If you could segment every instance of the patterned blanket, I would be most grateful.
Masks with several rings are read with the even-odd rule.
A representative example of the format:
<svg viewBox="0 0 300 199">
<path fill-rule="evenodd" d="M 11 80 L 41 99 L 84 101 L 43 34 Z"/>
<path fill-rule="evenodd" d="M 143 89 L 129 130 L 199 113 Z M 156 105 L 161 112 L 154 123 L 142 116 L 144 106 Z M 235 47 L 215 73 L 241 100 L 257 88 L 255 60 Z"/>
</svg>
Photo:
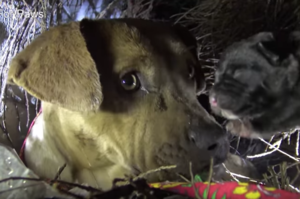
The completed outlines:
<svg viewBox="0 0 300 199">
<path fill-rule="evenodd" d="M 199 182 L 199 176 L 196 176 L 194 184 L 188 183 L 177 182 L 177 183 L 173 182 L 165 183 L 154 183 L 150 184 L 150 187 L 168 190 L 169 191 L 175 192 L 182 195 L 186 195 L 192 198 L 211 199 L 276 199 L 300 199 L 300 193 L 295 193 L 279 189 L 272 187 L 267 187 L 262 185 L 249 183 L 232 182 L 218 183 L 211 183 L 210 185 L 206 182 Z"/>
</svg>

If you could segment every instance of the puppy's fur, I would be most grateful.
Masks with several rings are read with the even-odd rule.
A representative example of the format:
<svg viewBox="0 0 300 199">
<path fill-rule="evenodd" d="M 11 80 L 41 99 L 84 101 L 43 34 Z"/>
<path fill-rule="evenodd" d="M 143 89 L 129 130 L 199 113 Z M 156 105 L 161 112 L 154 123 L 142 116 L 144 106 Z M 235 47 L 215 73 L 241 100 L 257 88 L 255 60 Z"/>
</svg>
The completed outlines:
<svg viewBox="0 0 300 199">
<path fill-rule="evenodd" d="M 193 173 L 199 173 L 209 165 L 211 156 L 217 165 L 226 159 L 229 148 L 228 141 L 222 127 L 199 105 L 196 94 L 201 92 L 205 86 L 203 74 L 201 73 L 196 54 L 196 40 L 189 32 L 179 26 L 173 26 L 169 24 L 136 19 L 92 20 L 85 19 L 79 22 L 73 22 L 55 27 L 43 33 L 12 60 L 8 76 L 8 82 L 23 87 L 31 94 L 42 101 L 42 113 L 37 119 L 26 142 L 25 159 L 28 167 L 42 177 L 53 178 L 64 163 L 68 164 L 61 176 L 62 180 L 73 182 L 84 183 L 104 189 L 110 189 L 113 178 L 121 178 L 125 175 L 134 175 L 166 165 L 177 165 L 177 169 L 148 175 L 149 182 L 165 180 L 175 180 L 175 171 L 189 177 L 189 162 L 192 162 Z"/>
<path fill-rule="evenodd" d="M 300 32 L 282 32 L 276 33 L 262 32 L 247 39 L 236 43 L 226 49 L 221 58 L 216 73 L 215 84 L 210 93 L 210 102 L 214 112 L 227 118 L 234 121 L 229 122 L 227 126 L 230 131 L 239 135 L 254 138 L 258 136 L 265 138 L 269 138 L 275 133 L 297 127 L 300 123 L 300 98 L 299 65 L 300 47 L 299 49 Z"/>
</svg>

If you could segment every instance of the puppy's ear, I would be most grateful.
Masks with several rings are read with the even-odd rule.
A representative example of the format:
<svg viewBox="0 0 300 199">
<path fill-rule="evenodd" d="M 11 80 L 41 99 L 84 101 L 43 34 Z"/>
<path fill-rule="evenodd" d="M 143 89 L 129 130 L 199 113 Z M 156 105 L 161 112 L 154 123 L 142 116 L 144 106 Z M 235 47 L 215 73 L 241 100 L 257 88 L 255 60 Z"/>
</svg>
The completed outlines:
<svg viewBox="0 0 300 199">
<path fill-rule="evenodd" d="M 272 76 L 269 85 L 274 85 L 273 90 L 284 89 L 291 89 L 295 86 L 298 81 L 299 77 L 299 60 L 298 56 L 299 42 L 299 32 L 293 32 L 291 33 L 287 31 L 281 31 L 274 34 L 273 40 L 258 43 L 257 48 L 259 51 L 267 60 L 273 67 L 273 73 L 270 75 Z"/>
<path fill-rule="evenodd" d="M 22 87 L 33 96 L 43 101 L 52 103 L 74 111 L 92 111 L 98 109 L 102 101 L 102 90 L 99 77 L 95 63 L 87 49 L 85 41 L 81 34 L 78 21 L 62 25 L 50 29 L 39 36 L 21 52 L 11 60 L 7 83 L 14 84 Z"/>
<path fill-rule="evenodd" d="M 190 51 L 191 53 L 197 61 L 199 60 L 197 50 L 198 47 L 196 38 L 195 37 L 187 28 L 182 26 L 178 24 L 174 24 L 172 27 L 174 31 L 177 35 L 187 47 Z M 205 90 L 206 86 L 205 78 L 204 73 L 200 65 L 197 65 L 195 68 L 195 74 L 197 86 L 197 94 L 200 94 Z"/>
</svg>

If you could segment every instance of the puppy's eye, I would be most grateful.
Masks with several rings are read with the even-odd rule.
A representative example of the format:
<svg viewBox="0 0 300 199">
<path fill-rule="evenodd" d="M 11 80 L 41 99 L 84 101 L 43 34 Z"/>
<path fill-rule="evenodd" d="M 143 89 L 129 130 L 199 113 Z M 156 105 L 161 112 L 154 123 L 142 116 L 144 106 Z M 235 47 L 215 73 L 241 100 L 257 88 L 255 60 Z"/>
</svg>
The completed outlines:
<svg viewBox="0 0 300 199">
<path fill-rule="evenodd" d="M 188 66 L 188 75 L 189 79 L 190 79 L 194 78 L 195 74 L 195 70 L 194 65 L 190 64 Z"/>
<path fill-rule="evenodd" d="M 126 74 L 121 77 L 121 84 L 125 90 L 132 91 L 138 89 L 140 87 L 140 83 L 138 78 L 136 74 L 132 72 Z"/>
</svg>

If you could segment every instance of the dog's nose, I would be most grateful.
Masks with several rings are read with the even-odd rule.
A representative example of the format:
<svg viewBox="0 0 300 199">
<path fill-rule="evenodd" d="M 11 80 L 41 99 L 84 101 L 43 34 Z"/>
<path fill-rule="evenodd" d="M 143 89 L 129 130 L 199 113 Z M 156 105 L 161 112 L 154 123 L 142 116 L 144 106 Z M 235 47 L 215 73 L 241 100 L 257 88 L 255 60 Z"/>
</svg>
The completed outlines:
<svg viewBox="0 0 300 199">
<path fill-rule="evenodd" d="M 194 126 L 192 127 L 191 127 L 188 134 L 189 136 L 190 141 L 194 144 L 199 148 L 205 149 L 209 151 L 214 151 L 218 146 L 218 140 L 222 138 L 223 138 L 223 134 L 225 134 L 222 129 L 223 128 L 203 129 L 199 127 Z"/>
<path fill-rule="evenodd" d="M 195 145 L 201 150 L 214 157 L 216 162 L 214 163 L 219 163 L 224 161 L 226 159 L 229 148 L 229 144 L 227 138 L 225 129 L 215 124 L 212 124 L 205 127 L 193 126 L 191 126 L 188 135 L 190 142 Z"/>
</svg>

